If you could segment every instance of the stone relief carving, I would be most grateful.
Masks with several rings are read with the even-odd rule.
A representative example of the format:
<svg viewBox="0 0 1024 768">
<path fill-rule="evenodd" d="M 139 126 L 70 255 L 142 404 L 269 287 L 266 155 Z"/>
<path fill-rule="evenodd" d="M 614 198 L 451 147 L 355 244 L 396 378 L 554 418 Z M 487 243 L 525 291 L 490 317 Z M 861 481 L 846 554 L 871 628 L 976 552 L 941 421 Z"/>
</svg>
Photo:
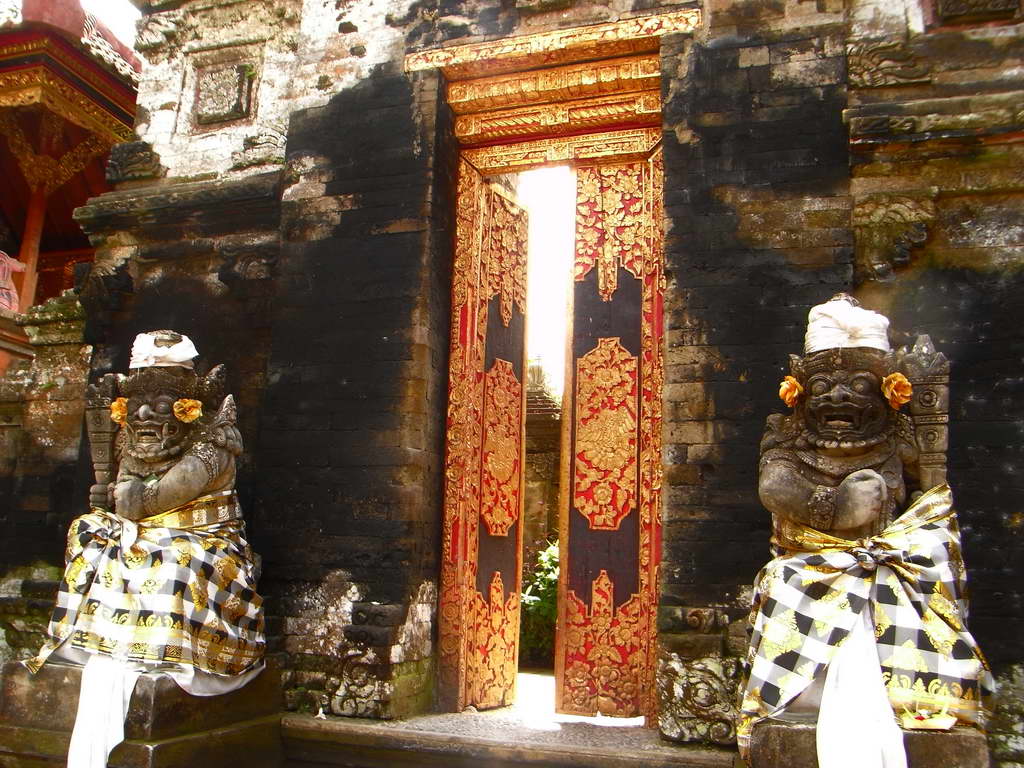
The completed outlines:
<svg viewBox="0 0 1024 768">
<path fill-rule="evenodd" d="M 659 728 L 663 735 L 677 741 L 731 745 L 737 740 L 735 727 L 737 712 L 735 703 L 739 674 L 739 659 L 708 656 L 686 661 L 677 654 L 663 652 L 660 657 L 658 670 Z"/>
<path fill-rule="evenodd" d="M 164 48 L 168 44 L 179 36 L 179 26 L 183 20 L 180 12 L 170 12 L 150 15 L 140 24 L 135 44 L 136 50 L 146 53 L 156 52 Z"/>
<path fill-rule="evenodd" d="M 273 125 L 265 127 L 263 131 L 247 137 L 243 140 L 242 150 L 232 152 L 232 169 L 237 170 L 259 165 L 269 164 L 278 165 L 284 164 L 285 158 L 286 135 L 284 126 Z"/>
<path fill-rule="evenodd" d="M 202 126 L 246 117 L 250 115 L 253 83 L 255 76 L 255 68 L 250 64 L 243 63 L 228 66 L 202 68 L 197 73 L 197 93 L 194 114 L 196 122 Z"/>
<path fill-rule="evenodd" d="M 1004 17 L 1020 10 L 1020 0 L 938 0 L 937 7 L 938 14 L 943 21 L 958 20 L 962 17 L 980 17 L 995 16 Z"/>
<path fill-rule="evenodd" d="M 166 170 L 160 163 L 159 155 L 153 151 L 152 146 L 142 140 L 115 145 L 111 150 L 106 169 L 106 178 L 109 184 L 116 184 L 125 181 L 158 178 L 164 175 Z"/>
<path fill-rule="evenodd" d="M 903 41 L 884 41 L 850 44 L 847 48 L 849 86 L 862 88 L 929 83 L 931 79 L 929 69 L 913 52 L 908 49 Z"/>
<path fill-rule="evenodd" d="M 935 219 L 935 206 L 932 192 L 922 196 L 900 195 L 873 195 L 855 203 L 852 215 L 852 222 L 855 228 L 857 246 L 855 269 L 858 281 L 891 279 L 895 270 L 909 264 L 912 249 L 922 244 L 927 237 L 929 224 Z"/>
</svg>

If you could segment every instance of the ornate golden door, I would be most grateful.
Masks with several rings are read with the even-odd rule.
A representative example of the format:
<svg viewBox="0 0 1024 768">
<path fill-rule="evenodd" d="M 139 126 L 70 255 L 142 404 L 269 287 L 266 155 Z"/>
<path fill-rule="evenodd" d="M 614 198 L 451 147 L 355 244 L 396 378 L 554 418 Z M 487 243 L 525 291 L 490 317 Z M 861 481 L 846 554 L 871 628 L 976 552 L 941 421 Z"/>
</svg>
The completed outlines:
<svg viewBox="0 0 1024 768">
<path fill-rule="evenodd" d="M 630 716 L 653 715 L 658 562 L 660 557 L 661 425 L 663 374 L 662 160 L 660 148 L 645 160 L 578 166 L 573 301 L 564 403 L 560 523 L 560 583 L 556 645 L 557 711 L 575 714 Z"/>
<path fill-rule="evenodd" d="M 456 212 L 456 241 L 453 280 L 443 524 L 439 636 L 442 704 L 449 710 L 496 707 L 512 703 L 518 657 L 522 530 L 521 525 L 525 411 L 525 338 L 527 214 L 499 186 L 489 183 L 465 158 L 459 163 Z"/>
</svg>

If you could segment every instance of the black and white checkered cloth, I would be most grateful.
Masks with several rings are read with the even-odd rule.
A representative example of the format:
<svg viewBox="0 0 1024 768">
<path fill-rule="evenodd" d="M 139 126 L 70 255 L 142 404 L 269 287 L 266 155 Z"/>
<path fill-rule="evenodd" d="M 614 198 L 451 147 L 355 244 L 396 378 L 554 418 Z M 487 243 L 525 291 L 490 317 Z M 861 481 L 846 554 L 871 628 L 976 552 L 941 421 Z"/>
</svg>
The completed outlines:
<svg viewBox="0 0 1024 768">
<path fill-rule="evenodd" d="M 813 682 L 826 668 L 864 610 L 872 610 L 878 659 L 891 703 L 896 711 L 946 710 L 964 722 L 984 726 L 984 700 L 993 690 L 993 679 L 985 659 L 966 627 L 967 609 L 964 569 L 960 549 L 960 537 L 949 487 L 943 484 L 924 494 L 879 535 L 857 541 L 844 540 L 787 520 L 779 519 L 773 541 L 779 556 L 766 565 L 757 577 L 750 621 L 753 631 L 747 658 L 738 732 L 741 749 L 749 742 L 750 733 L 757 720 L 779 714 Z"/>
<path fill-rule="evenodd" d="M 122 548 L 123 519 L 97 508 L 73 521 L 68 534 L 67 563 L 48 631 L 49 637 L 37 657 L 27 662 L 30 669 L 38 670 L 53 651 L 65 641 L 73 648 L 134 661 L 188 665 L 206 672 L 231 676 L 246 671 L 262 658 L 265 645 L 262 601 L 255 589 L 255 575 L 251 551 L 244 537 L 244 524 L 234 493 L 217 498 L 207 497 L 177 509 L 174 522 L 205 519 L 210 507 L 220 511 L 208 524 L 170 528 L 160 524 L 170 519 L 166 514 L 138 524 L 138 537 L 130 547 Z"/>
</svg>

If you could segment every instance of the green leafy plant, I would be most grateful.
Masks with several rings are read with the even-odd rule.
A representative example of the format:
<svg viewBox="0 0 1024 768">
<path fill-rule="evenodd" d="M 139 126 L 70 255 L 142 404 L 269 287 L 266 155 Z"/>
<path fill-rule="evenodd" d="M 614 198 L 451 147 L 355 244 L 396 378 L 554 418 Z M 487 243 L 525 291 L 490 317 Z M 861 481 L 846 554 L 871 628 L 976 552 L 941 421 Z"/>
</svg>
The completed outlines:
<svg viewBox="0 0 1024 768">
<path fill-rule="evenodd" d="M 553 542 L 538 553 L 536 565 L 525 574 L 524 582 L 526 586 L 521 596 L 520 655 L 522 665 L 553 667 L 559 569 L 559 551 L 557 542 Z"/>
</svg>

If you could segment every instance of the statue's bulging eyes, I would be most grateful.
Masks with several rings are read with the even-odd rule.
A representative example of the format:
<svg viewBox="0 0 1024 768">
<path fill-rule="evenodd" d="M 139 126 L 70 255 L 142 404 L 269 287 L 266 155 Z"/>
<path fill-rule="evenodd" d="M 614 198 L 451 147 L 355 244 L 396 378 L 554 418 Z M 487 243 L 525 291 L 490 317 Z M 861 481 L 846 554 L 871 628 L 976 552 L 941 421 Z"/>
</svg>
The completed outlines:
<svg viewBox="0 0 1024 768">
<path fill-rule="evenodd" d="M 872 384 L 868 378 L 861 376 L 855 378 L 852 383 L 852 389 L 859 394 L 867 394 L 873 390 Z"/>
<path fill-rule="evenodd" d="M 825 379 L 816 379 L 811 384 L 810 391 L 813 396 L 818 396 L 823 395 L 831 389 L 831 382 Z"/>
</svg>

